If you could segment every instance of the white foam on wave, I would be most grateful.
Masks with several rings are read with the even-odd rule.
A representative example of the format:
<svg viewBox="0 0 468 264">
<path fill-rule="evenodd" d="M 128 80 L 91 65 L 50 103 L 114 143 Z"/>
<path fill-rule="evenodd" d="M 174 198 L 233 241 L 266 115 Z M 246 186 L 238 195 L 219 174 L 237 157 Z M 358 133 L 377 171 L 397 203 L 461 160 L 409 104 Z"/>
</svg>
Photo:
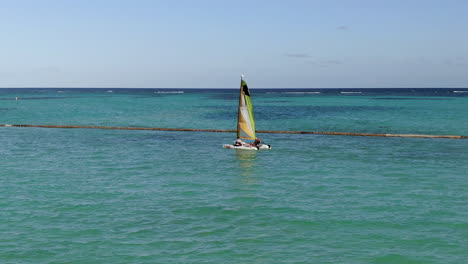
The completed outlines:
<svg viewBox="0 0 468 264">
<path fill-rule="evenodd" d="M 265 92 L 268 93 L 274 93 L 289 94 L 319 94 L 322 92 Z"/>
<path fill-rule="evenodd" d="M 341 92 L 339 93 L 346 94 L 360 94 L 363 92 Z"/>
<path fill-rule="evenodd" d="M 468 93 L 468 91 L 452 91 L 455 93 Z"/>
<path fill-rule="evenodd" d="M 319 94 L 322 92 L 284 92 L 282 93 L 289 94 Z"/>
<path fill-rule="evenodd" d="M 183 91 L 155 91 L 154 93 L 169 94 L 182 94 L 185 92 Z"/>
</svg>

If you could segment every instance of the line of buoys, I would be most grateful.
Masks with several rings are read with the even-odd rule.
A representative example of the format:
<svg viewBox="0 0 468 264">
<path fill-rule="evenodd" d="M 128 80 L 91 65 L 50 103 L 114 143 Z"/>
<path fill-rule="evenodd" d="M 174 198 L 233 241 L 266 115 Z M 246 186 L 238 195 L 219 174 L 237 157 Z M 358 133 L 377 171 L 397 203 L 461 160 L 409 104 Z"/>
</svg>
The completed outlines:
<svg viewBox="0 0 468 264">
<path fill-rule="evenodd" d="M 410 134 L 395 134 L 373 133 L 363 133 L 341 132 L 330 132 L 308 131 L 287 131 L 265 130 L 257 130 L 256 133 L 267 133 L 290 134 L 304 134 L 327 135 L 355 136 L 382 137 L 394 137 L 417 138 L 437 138 L 460 139 L 464 139 L 468 138 L 468 136 L 454 135 L 432 135 Z M 66 128 L 89 129 L 103 129 L 126 130 L 144 130 L 167 131 L 178 131 L 201 132 L 222 132 L 233 133 L 237 130 L 213 129 L 201 129 L 179 128 L 166 128 L 144 127 L 118 127 L 96 126 L 81 126 L 59 125 L 36 125 L 14 124 L 0 124 L 0 127 L 27 127 L 50 128 Z"/>
<path fill-rule="evenodd" d="M 453 135 L 433 135 L 411 134 L 397 134 L 375 133 L 364 133 L 342 132 L 329 132 L 307 131 L 280 131 L 260 130 L 255 131 L 261 133 L 270 133 L 293 134 L 307 134 L 330 135 L 353 136 L 357 136 L 380 137 L 396 137 L 419 138 L 442 138 L 459 139 L 463 139 L 468 138 L 467 136 Z"/>
</svg>

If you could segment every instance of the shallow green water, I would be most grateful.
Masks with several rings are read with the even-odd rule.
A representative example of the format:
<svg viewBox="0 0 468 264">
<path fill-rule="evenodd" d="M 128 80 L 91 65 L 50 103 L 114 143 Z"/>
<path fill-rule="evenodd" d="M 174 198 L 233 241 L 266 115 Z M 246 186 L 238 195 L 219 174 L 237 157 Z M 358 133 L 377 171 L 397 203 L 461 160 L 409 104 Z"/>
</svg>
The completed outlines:
<svg viewBox="0 0 468 264">
<path fill-rule="evenodd" d="M 0 127 L 0 263 L 464 263 L 468 257 L 468 140 L 358 137 L 303 135 L 259 134 L 263 140 L 273 145 L 273 150 L 255 152 L 228 150 L 220 147 L 235 140 L 233 133 L 211 133 Z M 102 90 L 63 90 L 62 94 L 54 90 L 8 90 L 0 93 L 0 123 L 207 128 L 235 129 L 236 91 L 187 91 L 183 94 L 156 94 L 152 91 L 114 90 L 113 94 Z M 385 94 L 347 96 L 340 94 L 307 94 L 299 96 L 277 93 L 257 93 L 252 89 L 258 129 L 468 135 L 468 97 L 441 96 L 418 94 L 414 96 Z M 19 96 L 20 100 L 5 100 Z"/>
</svg>

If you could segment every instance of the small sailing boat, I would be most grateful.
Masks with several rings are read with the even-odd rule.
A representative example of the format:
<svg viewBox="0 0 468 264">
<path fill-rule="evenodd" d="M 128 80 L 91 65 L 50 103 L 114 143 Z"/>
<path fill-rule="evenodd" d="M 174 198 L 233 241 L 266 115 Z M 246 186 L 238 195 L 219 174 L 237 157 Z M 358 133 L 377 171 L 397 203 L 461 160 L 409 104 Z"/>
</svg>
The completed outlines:
<svg viewBox="0 0 468 264">
<path fill-rule="evenodd" d="M 250 96 L 250 92 L 246 83 L 243 79 L 244 75 L 241 75 L 241 80 L 239 100 L 238 114 L 237 131 L 237 139 L 234 145 L 228 144 L 223 145 L 224 148 L 237 149 L 255 150 L 264 149 L 271 149 L 271 146 L 266 144 L 262 144 L 260 140 L 256 136 L 255 124 L 253 112 L 253 107 Z M 241 139 L 246 139 L 255 140 L 254 143 L 250 144 L 242 142 Z"/>
</svg>

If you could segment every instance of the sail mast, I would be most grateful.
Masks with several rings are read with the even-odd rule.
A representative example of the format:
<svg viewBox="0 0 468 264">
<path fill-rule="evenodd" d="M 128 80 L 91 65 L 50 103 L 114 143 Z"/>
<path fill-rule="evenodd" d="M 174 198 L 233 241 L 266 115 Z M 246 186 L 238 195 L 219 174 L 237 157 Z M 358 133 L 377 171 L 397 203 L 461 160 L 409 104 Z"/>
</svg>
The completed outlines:
<svg viewBox="0 0 468 264">
<path fill-rule="evenodd" d="M 239 99 L 238 114 L 237 131 L 237 138 L 240 138 L 241 135 L 240 134 L 241 129 L 240 125 L 241 115 L 242 99 L 242 81 L 244 76 L 242 75 L 241 74 L 241 79 L 239 95 Z"/>
</svg>

